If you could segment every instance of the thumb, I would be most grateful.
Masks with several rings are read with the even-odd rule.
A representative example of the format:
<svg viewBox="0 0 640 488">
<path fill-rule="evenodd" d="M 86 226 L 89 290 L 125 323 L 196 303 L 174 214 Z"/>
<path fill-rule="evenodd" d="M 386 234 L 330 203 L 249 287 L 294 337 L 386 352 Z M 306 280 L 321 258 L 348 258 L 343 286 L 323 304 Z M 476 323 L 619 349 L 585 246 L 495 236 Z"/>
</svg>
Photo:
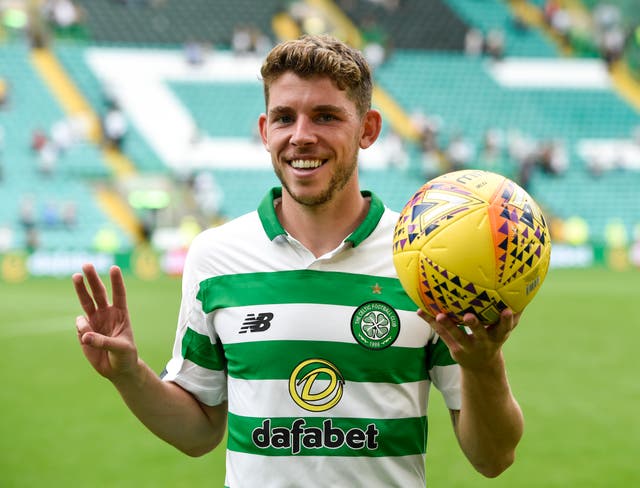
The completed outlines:
<svg viewBox="0 0 640 488">
<path fill-rule="evenodd" d="M 82 316 L 78 316 L 76 319 L 76 326 L 79 340 L 82 345 L 90 346 L 94 348 L 112 352 L 126 351 L 129 345 L 128 341 L 120 338 L 110 337 L 96 332 L 92 329 L 90 324 L 86 317 Z"/>
<path fill-rule="evenodd" d="M 116 353 L 119 352 L 123 352 L 129 348 L 127 342 L 121 339 L 107 336 L 92 331 L 82 334 L 81 339 L 82 344 L 90 346 L 94 348 Z"/>
</svg>

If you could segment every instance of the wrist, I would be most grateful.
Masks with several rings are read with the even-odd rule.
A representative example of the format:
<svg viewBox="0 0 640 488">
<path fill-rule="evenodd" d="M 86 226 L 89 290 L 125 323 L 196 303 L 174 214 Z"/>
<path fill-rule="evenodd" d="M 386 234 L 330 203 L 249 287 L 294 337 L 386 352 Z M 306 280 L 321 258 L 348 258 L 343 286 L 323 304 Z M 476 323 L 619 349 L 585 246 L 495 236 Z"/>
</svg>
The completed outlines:
<svg viewBox="0 0 640 488">
<path fill-rule="evenodd" d="M 465 367 L 461 366 L 461 376 L 463 385 L 473 390 L 490 391 L 494 393 L 509 391 L 509 387 L 507 377 L 504 358 L 500 351 L 494 358 L 473 367 Z"/>
<path fill-rule="evenodd" d="M 110 379 L 114 386 L 120 391 L 134 389 L 138 390 L 143 388 L 147 380 L 149 371 L 145 363 L 139 358 L 138 358 L 134 365 L 130 368 L 122 372 Z"/>
</svg>

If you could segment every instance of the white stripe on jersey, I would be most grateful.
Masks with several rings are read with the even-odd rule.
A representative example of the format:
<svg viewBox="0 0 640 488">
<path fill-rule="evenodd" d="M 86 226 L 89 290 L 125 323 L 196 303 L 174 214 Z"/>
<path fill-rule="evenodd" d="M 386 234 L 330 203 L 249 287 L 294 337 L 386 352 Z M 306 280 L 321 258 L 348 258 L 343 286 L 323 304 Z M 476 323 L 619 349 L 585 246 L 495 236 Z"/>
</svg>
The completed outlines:
<svg viewBox="0 0 640 488">
<path fill-rule="evenodd" d="M 183 359 L 178 357 L 173 357 L 166 366 L 166 374 L 162 377 L 163 381 L 172 381 L 191 393 L 200 401 L 205 404 L 211 406 L 218 405 L 227 399 L 226 376 L 226 371 L 214 371 L 200 366 L 187 359 Z"/>
<path fill-rule="evenodd" d="M 425 380 L 400 384 L 347 382 L 343 388 L 343 395 L 339 403 L 331 409 L 331 417 L 346 417 L 386 419 L 416 417 L 423 415 L 428 398 L 429 382 Z M 301 408 L 289 397 L 283 397 L 283 392 L 288 391 L 288 380 L 242 380 L 229 377 L 228 382 L 229 405 L 233 405 L 233 414 L 252 417 L 326 417 L 327 412 L 312 412 Z"/>
<path fill-rule="evenodd" d="M 355 308 L 351 306 L 296 303 L 292 304 L 272 304 L 245 306 L 222 309 L 215 312 L 218 323 L 236 323 L 237 327 L 233 329 L 217 329 L 218 334 L 224 344 L 241 343 L 251 341 L 296 340 L 325 341 L 351 343 L 356 343 L 351 330 L 351 318 Z M 400 319 L 401 334 L 391 347 L 420 347 L 430 341 L 434 333 L 429 324 L 420 319 L 414 311 L 396 310 Z M 244 320 L 251 314 L 257 315 L 265 312 L 273 313 L 273 317 L 270 321 L 268 329 L 257 332 L 251 332 L 246 328 L 241 332 Z M 342 324 L 342 327 L 327 327 L 328 324 Z"/>
</svg>

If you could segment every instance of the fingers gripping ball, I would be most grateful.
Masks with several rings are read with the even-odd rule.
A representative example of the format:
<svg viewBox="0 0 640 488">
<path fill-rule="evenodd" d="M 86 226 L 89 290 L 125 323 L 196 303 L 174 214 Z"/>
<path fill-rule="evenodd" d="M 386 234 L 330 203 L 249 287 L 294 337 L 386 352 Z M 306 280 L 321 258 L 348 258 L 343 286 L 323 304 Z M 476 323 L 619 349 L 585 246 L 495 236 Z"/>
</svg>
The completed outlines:
<svg viewBox="0 0 640 488">
<path fill-rule="evenodd" d="M 428 182 L 419 189 L 404 207 L 395 228 L 393 243 L 394 264 L 404 289 L 417 305 L 432 316 L 442 312 L 461 322 L 465 313 L 472 312 L 485 324 L 495 323 L 504 309 L 509 308 L 518 313 L 534 298 L 545 278 L 549 265 L 551 245 L 547 224 L 538 205 L 524 190 L 511 180 L 495 173 L 477 170 L 463 170 L 442 175 Z"/>
</svg>

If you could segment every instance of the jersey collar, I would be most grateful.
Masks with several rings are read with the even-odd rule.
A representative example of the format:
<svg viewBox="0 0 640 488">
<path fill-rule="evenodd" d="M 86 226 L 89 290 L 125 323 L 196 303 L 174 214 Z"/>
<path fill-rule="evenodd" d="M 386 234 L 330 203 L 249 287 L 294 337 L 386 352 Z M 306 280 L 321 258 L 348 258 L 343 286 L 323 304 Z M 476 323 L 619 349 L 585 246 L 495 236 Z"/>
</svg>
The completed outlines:
<svg viewBox="0 0 640 488">
<path fill-rule="evenodd" d="M 370 207 L 366 217 L 360 225 L 345 240 L 345 242 L 350 242 L 354 248 L 358 245 L 371 234 L 379 222 L 384 212 L 384 205 L 380 199 L 370 191 L 365 190 L 360 192 L 365 198 L 370 198 Z M 275 209 L 274 201 L 282 196 L 282 187 L 273 187 L 264 198 L 257 209 L 263 228 L 271 241 L 277 237 L 287 233 L 278 220 Z"/>
</svg>

